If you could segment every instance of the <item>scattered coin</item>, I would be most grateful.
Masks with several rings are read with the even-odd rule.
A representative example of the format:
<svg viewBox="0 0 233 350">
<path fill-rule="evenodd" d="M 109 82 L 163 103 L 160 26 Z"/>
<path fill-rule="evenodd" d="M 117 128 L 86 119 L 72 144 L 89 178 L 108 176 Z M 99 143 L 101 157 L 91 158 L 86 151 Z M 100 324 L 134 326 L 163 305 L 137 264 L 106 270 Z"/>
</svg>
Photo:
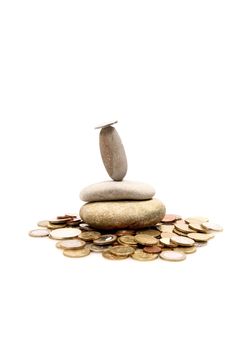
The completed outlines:
<svg viewBox="0 0 233 350">
<path fill-rule="evenodd" d="M 175 226 L 173 225 L 167 225 L 163 224 L 161 225 L 160 225 L 157 227 L 160 232 L 170 232 L 172 233 Z"/>
<path fill-rule="evenodd" d="M 196 252 L 197 249 L 196 246 L 188 247 L 183 247 L 185 246 L 181 247 L 174 248 L 174 251 L 181 251 L 185 253 L 186 254 L 190 254 Z"/>
<path fill-rule="evenodd" d="M 161 232 L 161 238 L 172 238 L 170 237 L 174 236 L 175 233 L 173 232 Z"/>
<path fill-rule="evenodd" d="M 69 217 L 65 217 L 67 218 L 62 218 L 58 219 L 57 217 L 57 219 L 49 220 L 49 223 L 53 225 L 60 225 L 65 224 L 71 220 L 71 218 Z"/>
<path fill-rule="evenodd" d="M 68 257 L 77 258 L 86 256 L 90 254 L 90 249 L 87 247 L 83 247 L 85 248 L 77 249 L 65 249 L 63 252 L 64 255 Z"/>
<path fill-rule="evenodd" d="M 47 227 L 49 223 L 49 221 L 47 220 L 42 220 L 40 221 L 36 224 L 40 227 L 44 227 L 47 228 Z"/>
<path fill-rule="evenodd" d="M 137 236 L 139 234 L 144 234 L 149 235 L 156 238 L 157 236 L 158 238 L 161 234 L 161 232 L 156 229 L 145 229 L 143 230 L 142 230 L 136 232 Z"/>
<path fill-rule="evenodd" d="M 79 238 L 87 242 L 96 240 L 97 239 L 101 237 L 101 233 L 100 233 L 96 231 L 81 231 L 80 235 L 79 233 Z"/>
<path fill-rule="evenodd" d="M 115 246 L 111 248 L 109 248 L 109 252 L 115 255 L 120 256 L 125 256 L 127 257 L 133 254 L 135 250 L 132 246 L 126 246 L 118 245 L 116 246 Z"/>
<path fill-rule="evenodd" d="M 134 235 L 135 233 L 135 231 L 133 230 L 122 229 L 122 230 L 115 231 L 117 232 L 115 233 L 118 237 L 128 235 Z"/>
<path fill-rule="evenodd" d="M 125 245 L 129 245 L 133 246 L 137 245 L 137 241 L 136 243 L 134 236 L 130 235 L 126 236 L 128 235 L 124 236 L 122 236 L 118 238 L 118 242 L 121 244 Z"/>
<path fill-rule="evenodd" d="M 30 236 L 33 237 L 45 237 L 49 236 L 50 232 L 50 230 L 46 229 L 34 229 L 36 230 L 31 230 L 29 233 Z"/>
<path fill-rule="evenodd" d="M 67 240 L 63 240 L 56 243 L 56 247 L 58 248 L 65 249 L 77 249 L 82 248 L 86 245 L 85 241 L 78 239 L 65 239 Z"/>
<path fill-rule="evenodd" d="M 177 219 L 177 215 L 171 214 L 166 214 L 162 220 L 160 221 L 163 223 L 172 223 L 176 221 Z"/>
<path fill-rule="evenodd" d="M 141 249 L 136 249 L 134 253 L 130 256 L 135 260 L 144 261 L 151 261 L 156 259 L 157 257 L 158 259 L 158 254 L 148 253 L 147 253 Z"/>
<path fill-rule="evenodd" d="M 49 222 L 47 226 L 47 228 L 52 229 L 50 230 L 54 230 L 60 228 L 65 228 L 66 226 L 66 224 L 52 224 Z"/>
<path fill-rule="evenodd" d="M 204 229 L 214 231 L 223 231 L 223 229 L 220 225 L 210 222 L 206 222 L 201 224 Z"/>
<path fill-rule="evenodd" d="M 162 251 L 162 248 L 157 246 L 147 246 L 143 248 L 143 251 L 147 253 L 151 253 L 158 254 Z"/>
<path fill-rule="evenodd" d="M 164 246 L 172 248 L 177 247 L 177 245 L 178 244 L 171 242 L 171 238 L 161 238 L 160 241 L 160 243 Z"/>
<path fill-rule="evenodd" d="M 202 223 L 193 222 L 189 224 L 189 227 L 197 232 L 202 232 L 206 233 L 207 232 L 206 229 L 203 228 L 201 224 Z"/>
<path fill-rule="evenodd" d="M 176 237 L 174 234 L 174 236 L 170 238 L 170 240 L 171 242 L 181 246 L 185 246 L 189 247 L 194 245 L 195 243 L 196 242 L 192 239 L 188 237 L 185 237 L 176 235 Z"/>
<path fill-rule="evenodd" d="M 215 236 L 213 235 L 215 234 L 209 233 L 211 234 L 199 233 L 190 233 L 189 232 L 188 237 L 198 242 L 203 242 L 207 241 Z"/>
<path fill-rule="evenodd" d="M 56 229 L 52 231 L 51 230 L 49 237 L 53 239 L 59 240 L 72 238 L 77 237 L 78 237 L 81 232 L 82 231 L 76 228 L 58 228 L 60 229 Z"/>
<path fill-rule="evenodd" d="M 57 216 L 57 219 L 63 219 L 70 218 L 70 219 L 78 217 L 76 215 L 68 214 L 64 214 L 66 215 L 61 215 Z"/>
<path fill-rule="evenodd" d="M 120 256 L 115 255 L 108 250 L 110 249 L 108 249 L 104 251 L 103 250 L 102 255 L 103 257 L 110 260 L 123 260 L 128 258 L 128 256 Z"/>
<path fill-rule="evenodd" d="M 103 235 L 99 238 L 94 240 L 93 243 L 97 245 L 106 245 L 111 244 L 116 241 L 117 237 L 116 235 L 108 234 L 104 235 Z"/>
<path fill-rule="evenodd" d="M 189 233 L 182 232 L 174 228 L 173 233 L 181 236 L 187 237 L 187 234 Z"/>
<path fill-rule="evenodd" d="M 99 125 L 95 127 L 95 129 L 99 129 L 111 126 L 112 125 L 117 123 L 119 121 L 115 120 L 114 121 L 106 122 L 107 123 L 102 123 Z"/>
<path fill-rule="evenodd" d="M 68 221 L 67 225 L 71 227 L 78 227 L 81 221 L 81 220 L 77 218 L 73 218 L 69 221 Z"/>
<path fill-rule="evenodd" d="M 182 232 L 186 233 L 190 233 L 195 232 L 194 230 L 189 227 L 189 225 L 183 222 L 179 221 L 177 221 L 174 226 L 175 226 L 175 229 Z"/>
<path fill-rule="evenodd" d="M 186 256 L 184 252 L 180 251 L 170 250 L 165 250 L 160 253 L 160 258 L 161 258 L 168 261 L 180 261 L 185 260 Z"/>
<path fill-rule="evenodd" d="M 186 219 L 185 218 L 185 222 L 189 224 L 192 223 L 203 223 L 209 221 L 208 218 L 199 216 L 195 216 L 197 217 L 190 217 Z"/>
<path fill-rule="evenodd" d="M 105 251 L 110 247 L 112 246 L 106 245 L 97 245 L 93 243 L 93 244 L 90 245 L 90 249 L 92 252 L 96 252 L 99 253 Z"/>
<path fill-rule="evenodd" d="M 147 246 L 156 245 L 158 243 L 158 239 L 155 238 L 155 237 L 145 234 L 137 234 L 135 237 L 135 241 L 140 244 L 143 245 L 149 245 Z"/>
</svg>

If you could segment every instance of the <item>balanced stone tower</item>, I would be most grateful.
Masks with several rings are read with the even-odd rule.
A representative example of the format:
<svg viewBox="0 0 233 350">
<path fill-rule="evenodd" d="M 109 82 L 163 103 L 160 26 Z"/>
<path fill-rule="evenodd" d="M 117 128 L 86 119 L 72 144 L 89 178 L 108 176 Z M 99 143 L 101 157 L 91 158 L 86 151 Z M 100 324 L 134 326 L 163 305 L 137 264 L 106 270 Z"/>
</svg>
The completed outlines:
<svg viewBox="0 0 233 350">
<path fill-rule="evenodd" d="M 99 139 L 100 150 L 103 162 L 107 172 L 113 181 L 106 181 L 90 185 L 80 192 L 80 199 L 87 203 L 82 206 L 80 210 L 80 216 L 83 221 L 95 229 L 104 230 L 135 229 L 134 230 L 151 227 L 161 221 L 165 215 L 165 207 L 163 203 L 154 197 L 155 191 L 153 187 L 147 184 L 139 182 L 125 181 L 124 178 L 127 172 L 127 159 L 124 147 L 117 131 L 113 126 L 117 121 L 99 126 L 95 129 L 101 129 Z"/>
</svg>

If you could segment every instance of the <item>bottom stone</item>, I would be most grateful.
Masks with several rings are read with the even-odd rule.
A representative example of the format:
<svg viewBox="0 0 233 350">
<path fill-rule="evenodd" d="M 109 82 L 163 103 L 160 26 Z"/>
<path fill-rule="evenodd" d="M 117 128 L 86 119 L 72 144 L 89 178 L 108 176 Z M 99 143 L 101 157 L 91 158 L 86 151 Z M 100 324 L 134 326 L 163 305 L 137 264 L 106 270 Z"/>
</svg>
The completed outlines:
<svg viewBox="0 0 233 350">
<path fill-rule="evenodd" d="M 135 201 L 128 201 L 98 202 L 88 203 L 82 206 L 80 210 L 80 216 L 84 222 L 97 229 L 102 229 L 104 230 L 128 228 L 130 229 L 137 228 L 142 228 L 149 227 L 154 225 L 162 220 L 165 214 L 166 209 L 163 203 L 157 199 L 149 199 L 151 200 Z"/>
</svg>

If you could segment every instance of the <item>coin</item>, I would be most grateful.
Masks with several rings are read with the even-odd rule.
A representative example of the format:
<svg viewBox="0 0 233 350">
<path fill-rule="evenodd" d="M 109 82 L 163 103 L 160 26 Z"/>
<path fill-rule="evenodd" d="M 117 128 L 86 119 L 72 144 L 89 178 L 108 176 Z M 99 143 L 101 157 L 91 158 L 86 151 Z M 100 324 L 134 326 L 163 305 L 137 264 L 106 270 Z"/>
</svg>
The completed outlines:
<svg viewBox="0 0 233 350">
<path fill-rule="evenodd" d="M 159 247 L 157 246 L 147 246 L 143 248 L 143 251 L 147 253 L 151 253 L 158 254 L 163 250 Z"/>
<path fill-rule="evenodd" d="M 50 238 L 59 240 L 71 238 L 78 237 L 81 232 L 78 228 L 58 228 L 60 229 L 56 229 L 52 231 L 51 231 L 49 236 Z"/>
<path fill-rule="evenodd" d="M 115 255 L 120 256 L 129 256 L 133 254 L 135 250 L 132 246 L 127 246 L 117 245 L 119 246 L 115 246 L 111 248 L 109 248 L 109 252 Z"/>
<path fill-rule="evenodd" d="M 161 238 L 160 241 L 161 244 L 167 247 L 172 247 L 170 248 L 177 247 L 177 244 L 170 241 L 172 240 L 169 238 Z"/>
<path fill-rule="evenodd" d="M 188 237 L 198 242 L 204 242 L 209 240 L 209 239 L 214 237 L 214 234 L 210 233 L 211 234 L 203 233 L 190 233 L 189 232 Z"/>
<path fill-rule="evenodd" d="M 189 247 L 194 245 L 195 243 L 195 241 L 193 239 L 186 237 L 176 235 L 176 236 L 171 237 L 170 240 L 171 242 L 181 246 L 187 246 Z"/>
<path fill-rule="evenodd" d="M 199 216 L 195 216 L 197 217 L 190 217 L 186 219 L 185 218 L 185 222 L 189 224 L 190 223 L 201 223 L 209 221 L 208 218 Z"/>
<path fill-rule="evenodd" d="M 110 260 L 123 260 L 128 258 L 128 256 L 121 256 L 117 255 L 119 256 L 112 254 L 109 250 L 108 248 L 107 250 L 103 251 L 102 254 L 103 257 Z"/>
<path fill-rule="evenodd" d="M 61 215 L 57 216 L 57 219 L 63 219 L 70 218 L 70 219 L 78 217 L 76 215 L 68 214 L 64 214 L 66 215 Z"/>
<path fill-rule="evenodd" d="M 53 225 L 58 225 L 65 224 L 71 220 L 71 218 L 69 217 L 64 218 L 64 217 L 59 219 L 57 218 L 58 219 L 49 220 L 49 223 Z"/>
<path fill-rule="evenodd" d="M 78 227 L 81 221 L 81 220 L 77 218 L 73 218 L 69 221 L 68 221 L 67 225 L 71 227 Z"/>
<path fill-rule="evenodd" d="M 110 249 L 108 248 L 112 246 L 106 245 L 95 245 L 94 243 L 90 245 L 90 250 L 93 252 L 98 252 L 96 253 L 102 252 L 108 249 Z"/>
<path fill-rule="evenodd" d="M 56 225 L 49 223 L 48 222 L 47 228 L 51 229 L 52 230 L 60 228 L 65 228 L 66 226 L 66 224 L 54 224 Z"/>
<path fill-rule="evenodd" d="M 201 224 L 204 229 L 214 231 L 223 231 L 223 229 L 220 225 L 210 222 L 206 222 Z"/>
<path fill-rule="evenodd" d="M 96 240 L 97 239 L 101 237 L 101 233 L 100 233 L 96 231 L 81 231 L 80 235 L 79 233 L 79 238 L 87 242 L 90 241 Z"/>
<path fill-rule="evenodd" d="M 40 221 L 36 224 L 40 227 L 44 227 L 47 228 L 47 227 L 49 223 L 49 221 L 47 220 L 42 220 Z"/>
<path fill-rule="evenodd" d="M 136 234 L 144 234 L 149 235 L 156 238 L 157 236 L 158 238 L 161 234 L 161 232 L 156 229 L 145 229 L 143 230 L 137 231 Z"/>
<path fill-rule="evenodd" d="M 145 234 L 136 234 L 135 239 L 136 242 L 142 245 L 149 245 L 147 246 L 156 245 L 158 243 L 158 239 L 155 238 L 155 237 Z"/>
<path fill-rule="evenodd" d="M 45 237 L 49 236 L 50 232 L 50 230 L 46 229 L 34 229 L 36 230 L 31 230 L 29 233 L 30 236 L 33 237 Z"/>
<path fill-rule="evenodd" d="M 127 235 L 131 235 L 135 234 L 135 231 L 133 230 L 122 229 L 122 230 L 115 231 L 117 232 L 115 233 L 118 237 Z"/>
<path fill-rule="evenodd" d="M 163 259 L 169 261 L 180 261 L 185 260 L 186 256 L 184 252 L 180 251 L 170 250 L 164 250 L 166 251 L 162 251 L 159 256 Z"/>
<path fill-rule="evenodd" d="M 166 214 L 162 220 L 160 221 L 163 223 L 171 223 L 177 220 L 177 215 L 171 214 Z"/>
<path fill-rule="evenodd" d="M 167 225 L 163 224 L 157 227 L 160 232 L 173 232 L 173 230 L 175 226 L 173 225 Z"/>
<path fill-rule="evenodd" d="M 126 236 L 122 236 L 118 238 L 118 242 L 121 244 L 134 246 L 137 245 L 137 241 L 136 243 L 134 236 L 130 235 L 127 236 L 126 234 Z"/>
<path fill-rule="evenodd" d="M 141 249 L 136 249 L 134 253 L 130 256 L 135 260 L 142 261 L 151 261 L 156 259 L 157 257 L 158 259 L 158 254 L 148 253 L 145 252 Z"/>
<path fill-rule="evenodd" d="M 94 240 L 94 244 L 99 245 L 106 245 L 111 244 L 116 241 L 117 237 L 116 235 L 106 234 L 107 235 L 103 235 L 99 238 Z"/>
<path fill-rule="evenodd" d="M 175 229 L 182 232 L 186 233 L 190 233 L 195 232 L 194 230 L 189 227 L 189 225 L 183 222 L 180 221 L 182 220 L 178 221 L 177 221 L 174 226 L 175 226 Z"/>
<path fill-rule="evenodd" d="M 67 240 L 63 240 L 56 243 L 56 247 L 58 248 L 65 249 L 77 249 L 82 248 L 84 247 L 86 243 L 82 240 L 78 239 L 65 239 Z"/>
<path fill-rule="evenodd" d="M 202 232 L 206 233 L 206 229 L 203 228 L 200 223 L 194 222 L 193 222 L 189 224 L 189 227 L 194 230 L 198 232 Z"/>
<path fill-rule="evenodd" d="M 161 232 L 161 238 L 170 238 L 175 235 L 174 234 L 173 232 L 172 232 Z"/>
<path fill-rule="evenodd" d="M 94 231 L 96 230 L 87 224 L 85 223 L 81 223 L 80 222 L 79 227 L 81 230 L 90 231 Z"/>
<path fill-rule="evenodd" d="M 181 251 L 185 253 L 186 254 L 190 254 L 196 252 L 197 248 L 196 250 L 196 246 L 186 247 L 183 246 L 183 247 L 174 248 L 174 251 Z"/>
<path fill-rule="evenodd" d="M 95 127 L 95 129 L 99 129 L 111 126 L 112 125 L 117 123 L 119 121 L 115 120 L 113 121 L 102 123 L 99 125 Z"/>
<path fill-rule="evenodd" d="M 182 232 L 176 229 L 175 230 L 174 228 L 173 233 L 181 236 L 187 237 L 187 234 L 189 233 Z"/>
<path fill-rule="evenodd" d="M 63 252 L 64 255 L 68 257 L 77 258 L 86 256 L 90 254 L 90 249 L 87 247 L 83 247 L 85 248 L 77 249 L 65 249 Z"/>
</svg>

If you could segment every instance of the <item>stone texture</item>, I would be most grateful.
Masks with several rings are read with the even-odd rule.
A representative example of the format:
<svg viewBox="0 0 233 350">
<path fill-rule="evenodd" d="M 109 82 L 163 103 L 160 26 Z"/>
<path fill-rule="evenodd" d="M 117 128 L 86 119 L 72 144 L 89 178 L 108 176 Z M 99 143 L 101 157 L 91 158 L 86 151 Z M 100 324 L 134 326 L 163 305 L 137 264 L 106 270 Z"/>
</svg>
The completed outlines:
<svg viewBox="0 0 233 350">
<path fill-rule="evenodd" d="M 165 213 L 165 207 L 162 202 L 157 199 L 149 199 L 151 200 L 139 201 L 126 201 L 104 202 L 98 202 L 88 203 L 82 206 L 80 210 L 80 216 L 86 223 L 95 228 L 104 230 L 113 229 L 130 228 L 128 229 L 141 228 L 148 227 L 156 224 L 164 217 Z"/>
<path fill-rule="evenodd" d="M 100 150 L 102 159 L 105 167 L 109 175 L 113 180 L 118 181 L 122 181 L 125 176 L 127 172 L 127 160 L 124 148 L 119 135 L 114 127 L 108 126 L 110 127 L 103 128 L 100 133 L 99 140 Z"/>
<path fill-rule="evenodd" d="M 80 193 L 80 199 L 86 202 L 110 201 L 123 200 L 143 200 L 150 199 L 154 196 L 155 192 L 154 188 L 147 184 L 138 182 L 124 181 L 105 181 L 107 182 L 102 182 L 90 185 L 83 189 Z"/>
</svg>

